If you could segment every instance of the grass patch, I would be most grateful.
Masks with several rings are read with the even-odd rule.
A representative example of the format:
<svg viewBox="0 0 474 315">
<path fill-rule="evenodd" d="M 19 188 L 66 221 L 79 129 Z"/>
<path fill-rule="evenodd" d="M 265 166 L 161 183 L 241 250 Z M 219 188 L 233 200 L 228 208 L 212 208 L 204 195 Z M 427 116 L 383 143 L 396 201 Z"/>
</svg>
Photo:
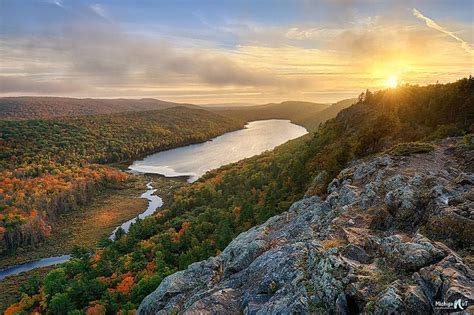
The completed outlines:
<svg viewBox="0 0 474 315">
<path fill-rule="evenodd" d="M 466 147 L 469 150 L 474 150 L 474 134 L 468 134 L 463 137 L 463 142 L 462 142 Z"/>
<path fill-rule="evenodd" d="M 386 153 L 397 156 L 408 156 L 412 154 L 427 153 L 428 153 L 434 150 L 435 146 L 429 143 L 419 142 L 412 142 L 410 143 L 403 143 L 399 144 L 392 148 L 387 151 Z"/>
<path fill-rule="evenodd" d="M 336 248 L 346 245 L 346 241 L 342 239 L 329 239 L 325 240 L 319 241 L 324 249 L 327 250 L 332 248 Z"/>
</svg>

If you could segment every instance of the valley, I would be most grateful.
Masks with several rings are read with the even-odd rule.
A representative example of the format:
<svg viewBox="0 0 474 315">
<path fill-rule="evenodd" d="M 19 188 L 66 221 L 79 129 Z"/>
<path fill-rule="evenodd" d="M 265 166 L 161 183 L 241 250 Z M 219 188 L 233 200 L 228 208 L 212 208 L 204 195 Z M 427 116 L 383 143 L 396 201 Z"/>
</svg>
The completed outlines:
<svg viewBox="0 0 474 315">
<path fill-rule="evenodd" d="M 169 198 L 158 212 L 131 225 L 128 233 L 121 233 L 115 241 L 99 242 L 95 251 L 85 247 L 75 249 L 71 260 L 48 272 L 44 280 L 20 291 L 26 293 L 19 302 L 12 305 L 8 311 L 22 309 L 24 304 L 43 311 L 40 301 L 49 303 L 46 309 L 86 310 L 100 306 L 109 312 L 141 310 L 147 312 L 160 302 L 160 289 L 142 304 L 143 299 L 165 281 L 174 281 L 174 272 L 185 269 L 191 264 L 228 251 L 227 247 L 232 240 L 243 233 L 286 211 L 301 198 L 324 198 L 331 194 L 330 184 L 345 167 L 387 152 L 394 154 L 413 154 L 429 152 L 437 145 L 435 141 L 454 136 L 465 148 L 460 154 L 468 159 L 471 153 L 473 108 L 472 104 L 473 80 L 469 77 L 450 84 L 421 87 L 407 86 L 395 91 L 387 90 L 363 93 L 356 104 L 341 110 L 336 117 L 328 120 L 312 132 L 284 143 L 268 151 L 233 162 L 224 159 L 222 163 L 199 172 L 173 166 L 170 162 L 180 163 L 178 156 L 161 159 L 160 154 L 166 157 L 166 152 L 157 153 L 151 160 L 143 159 L 149 165 L 140 170 L 149 173 L 150 167 L 158 167 L 157 172 L 166 175 L 191 176 L 193 184 L 177 179 L 180 186 L 169 190 Z M 436 229 L 430 236 L 463 253 L 470 251 L 470 242 L 460 242 L 460 234 Z M 317 241 L 327 249 L 340 247 L 348 244 L 333 237 L 323 237 Z M 226 113 L 228 121 L 243 126 L 242 113 Z M 371 300 L 364 299 L 357 304 L 358 309 L 371 308 Z M 392 222 L 391 213 L 385 214 L 381 206 L 374 218 L 386 215 L 387 222 Z M 332 307 L 333 298 L 329 298 L 315 307 Z M 120 161 L 129 156 L 121 154 L 119 159 L 105 158 L 102 163 Z M 472 228 L 472 221 L 463 221 L 465 231 Z M 375 294 L 381 294 L 391 283 L 387 282 Z M 458 218 L 447 213 L 442 214 L 457 222 Z M 163 165 L 174 171 L 169 173 L 162 172 Z M 82 294 L 88 298 L 78 300 L 73 297 Z M 182 311 L 180 303 L 169 305 Z M 388 263 L 387 257 L 380 257 L 381 263 Z M 468 262 L 473 260 L 469 255 L 462 255 Z M 39 290 L 49 290 L 45 298 Z M 215 150 L 220 155 L 231 152 Z M 278 293 L 280 283 L 276 283 L 275 289 Z M 144 156 L 136 153 L 135 158 L 139 159 Z M 162 179 L 165 186 L 170 179 Z M 198 115 L 206 115 L 198 109 Z M 125 146 L 130 153 L 133 148 Z M 402 231 L 411 235 L 411 230 Z M 207 169 L 212 169 L 200 177 Z M 130 162 L 124 165 L 137 165 Z M 141 179 L 143 184 L 149 181 Z"/>
<path fill-rule="evenodd" d="M 139 213 L 141 220 L 150 215 L 165 202 L 170 203 L 174 191 L 186 184 L 182 179 L 186 174 L 173 174 L 172 178 L 156 175 L 146 169 L 139 171 L 133 168 L 134 162 L 130 167 L 133 172 L 121 187 L 107 189 L 100 193 L 85 205 L 69 213 L 62 213 L 52 227 L 52 233 L 39 245 L 23 247 L 0 257 L 0 280 L 11 284 L 13 280 L 18 285 L 24 284 L 29 274 L 37 274 L 51 269 L 51 265 L 63 263 L 71 259 L 70 254 L 78 248 L 92 249 L 108 242 L 107 235 L 121 235 L 116 233 L 119 228 L 125 229 L 125 234 Z M 262 152 L 299 135 L 306 133 L 305 129 L 284 121 L 270 121 L 257 128 L 251 128 L 243 134 L 232 132 L 208 141 L 213 147 L 198 149 L 201 154 L 207 151 L 207 155 L 202 161 L 209 160 L 213 163 L 202 171 L 199 176 L 205 171 L 228 163 L 228 158 L 235 161 L 245 156 L 251 156 Z M 4 290 L 5 294 L 0 294 L 0 299 L 7 305 L 19 298 L 18 291 Z M 233 146 L 238 146 L 239 150 L 234 152 L 237 156 L 223 155 L 229 142 Z M 158 203 L 149 199 L 149 210 L 142 212 L 146 207 L 146 199 L 150 193 L 158 196 Z M 187 160 L 191 164 L 196 153 L 181 157 L 183 162 Z M 261 145 L 249 147 L 246 153 L 246 144 L 257 139 Z M 179 150 L 185 150 L 202 144 L 197 144 L 179 148 Z M 122 163 L 115 166 L 127 170 L 127 164 Z M 158 153 L 162 155 L 172 154 L 173 150 Z M 146 185 L 149 189 L 146 193 L 140 194 Z M 273 128 L 272 124 L 281 124 L 280 128 Z M 131 217 L 131 219 L 123 224 L 121 223 Z M 292 127 L 294 132 L 287 133 Z M 165 172 L 161 175 L 170 175 Z M 219 161 L 222 156 L 226 158 Z M 258 124 L 266 123 L 263 121 Z"/>
<path fill-rule="evenodd" d="M 474 314 L 474 4 L 473 0 L 444 1 L 292 0 L 226 1 L 0 0 L 0 315 L 172 315 L 407 314 Z"/>
</svg>

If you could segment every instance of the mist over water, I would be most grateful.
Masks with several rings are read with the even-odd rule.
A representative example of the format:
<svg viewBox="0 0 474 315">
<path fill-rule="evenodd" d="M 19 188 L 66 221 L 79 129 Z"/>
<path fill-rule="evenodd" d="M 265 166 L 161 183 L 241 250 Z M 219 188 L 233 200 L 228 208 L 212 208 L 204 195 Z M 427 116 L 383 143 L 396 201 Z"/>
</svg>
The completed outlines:
<svg viewBox="0 0 474 315">
<path fill-rule="evenodd" d="M 253 121 L 247 124 L 245 129 L 227 133 L 204 143 L 196 144 L 169 150 L 153 154 L 140 161 L 136 161 L 128 168 L 136 172 L 160 174 L 168 177 L 187 176 L 189 182 L 194 182 L 201 176 L 208 171 L 230 163 L 236 162 L 243 159 L 254 156 L 271 149 L 292 139 L 298 138 L 308 132 L 305 128 L 292 123 L 288 120 L 281 120 L 274 119 L 270 120 Z"/>
</svg>

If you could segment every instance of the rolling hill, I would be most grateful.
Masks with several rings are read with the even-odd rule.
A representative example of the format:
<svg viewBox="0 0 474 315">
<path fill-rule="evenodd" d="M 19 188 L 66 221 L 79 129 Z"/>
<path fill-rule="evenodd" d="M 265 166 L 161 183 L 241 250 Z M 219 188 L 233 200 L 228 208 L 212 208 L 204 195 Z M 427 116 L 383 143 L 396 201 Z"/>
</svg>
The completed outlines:
<svg viewBox="0 0 474 315">
<path fill-rule="evenodd" d="M 211 110 L 222 115 L 247 121 L 269 119 L 290 119 L 292 122 L 303 126 L 309 130 L 314 130 L 323 122 L 336 116 L 339 111 L 355 103 L 357 99 L 347 99 L 333 104 L 328 104 L 307 102 L 295 101 L 287 101 L 279 103 L 271 103 L 263 105 L 251 106 L 240 106 L 212 108 Z"/>
<path fill-rule="evenodd" d="M 128 112 L 137 112 L 164 109 L 179 106 L 201 108 L 197 105 L 176 103 L 149 98 L 139 99 L 106 99 L 50 97 L 2 97 L 0 101 L 0 120 L 14 120 L 47 119 L 66 117 L 87 116 Z M 357 99 L 348 99 L 332 104 L 328 104 L 294 101 L 287 101 L 280 103 L 271 103 L 263 105 L 247 106 L 204 107 L 203 109 L 225 116 L 246 121 L 269 119 L 289 119 L 293 122 L 303 126 L 309 130 L 315 130 L 322 122 L 334 117 L 341 110 L 353 104 Z"/>
<path fill-rule="evenodd" d="M 97 99 L 87 98 L 83 99 L 75 98 L 53 97 L 4 97 L 0 99 L 0 119 L 5 120 L 49 119 L 58 117 L 79 116 L 105 114 L 124 112 L 130 112 L 156 110 L 179 106 L 198 107 L 190 104 L 182 104 L 158 100 L 149 98 L 143 99 Z"/>
</svg>

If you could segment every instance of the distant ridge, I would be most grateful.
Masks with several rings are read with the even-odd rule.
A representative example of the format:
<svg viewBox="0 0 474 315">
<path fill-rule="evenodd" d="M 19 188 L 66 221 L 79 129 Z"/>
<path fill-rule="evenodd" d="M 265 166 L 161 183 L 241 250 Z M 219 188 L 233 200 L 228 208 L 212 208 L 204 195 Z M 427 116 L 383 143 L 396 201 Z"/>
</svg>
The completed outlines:
<svg viewBox="0 0 474 315">
<path fill-rule="evenodd" d="M 357 102 L 357 98 L 353 98 L 349 99 L 345 99 L 335 103 L 328 107 L 320 111 L 311 113 L 308 115 L 302 115 L 296 120 L 294 122 L 301 125 L 305 127 L 309 130 L 314 130 L 318 128 L 320 123 L 323 123 L 328 120 L 337 116 L 338 113 L 342 110 L 349 107 Z"/>
<path fill-rule="evenodd" d="M 80 116 L 126 112 L 156 110 L 178 106 L 195 107 L 199 107 L 191 104 L 175 103 L 150 98 L 138 99 L 98 99 L 86 98 L 82 99 L 78 98 L 54 97 L 4 97 L 0 99 L 0 120 L 16 120 L 39 119 L 48 119 L 61 117 Z"/>
<path fill-rule="evenodd" d="M 340 110 L 350 106 L 358 100 L 354 98 L 352 99 L 346 99 L 333 104 L 317 103 L 298 101 L 287 101 L 279 103 L 271 103 L 263 105 L 249 106 L 244 106 L 240 107 L 234 106 L 214 108 L 206 108 L 222 115 L 245 120 L 247 121 L 267 119 L 289 119 L 293 122 L 302 126 L 309 130 L 313 130 L 317 128 L 319 124 L 327 120 L 336 116 Z"/>
<path fill-rule="evenodd" d="M 0 98 L 0 120 L 19 120 L 42 119 L 110 114 L 128 112 L 137 112 L 163 109 L 180 106 L 195 108 L 201 108 L 225 116 L 246 121 L 269 119 L 288 119 L 310 130 L 316 129 L 320 123 L 336 116 L 339 111 L 355 103 L 357 99 L 347 99 L 333 104 L 317 103 L 298 101 L 287 101 L 279 103 L 270 103 L 262 105 L 240 106 L 220 106 L 216 108 L 206 107 L 185 103 L 175 103 L 151 98 L 135 99 L 125 99 L 121 98 L 115 99 L 74 98 L 62 97 L 45 97 L 26 96 L 22 97 L 6 97 Z"/>
</svg>

